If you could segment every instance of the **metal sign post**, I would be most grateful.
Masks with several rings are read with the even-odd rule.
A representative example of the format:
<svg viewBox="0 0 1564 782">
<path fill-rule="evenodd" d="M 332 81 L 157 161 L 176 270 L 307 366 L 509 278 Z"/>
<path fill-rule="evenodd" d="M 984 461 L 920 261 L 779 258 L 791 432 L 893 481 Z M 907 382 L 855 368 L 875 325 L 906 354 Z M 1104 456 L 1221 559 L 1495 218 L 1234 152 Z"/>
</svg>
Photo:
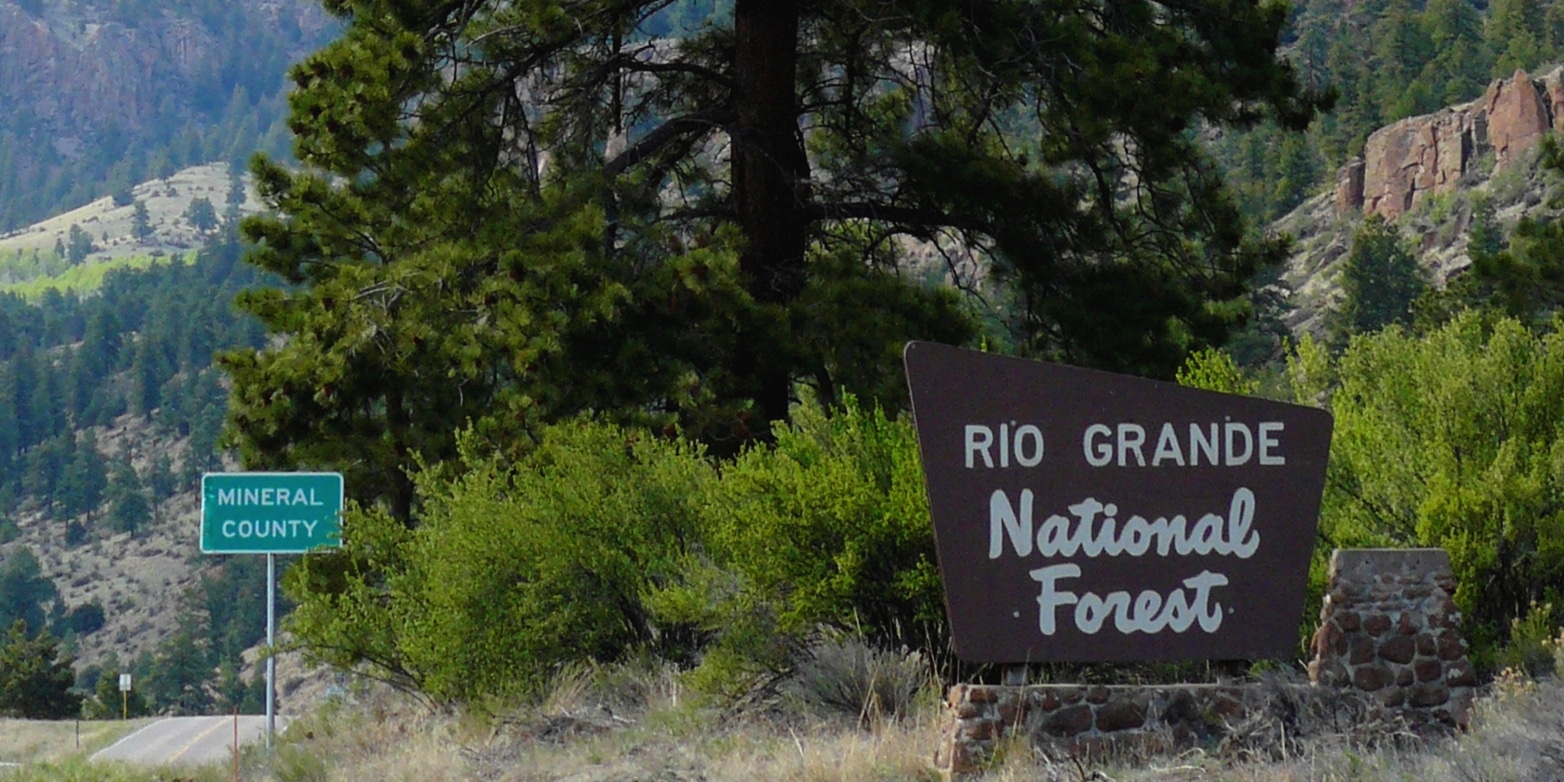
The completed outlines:
<svg viewBox="0 0 1564 782">
<path fill-rule="evenodd" d="M 128 719 L 128 693 L 132 688 L 132 674 L 128 673 L 119 673 L 118 686 L 122 696 L 122 719 Z"/>
<path fill-rule="evenodd" d="M 269 751 L 274 743 L 276 694 L 275 561 L 276 554 L 298 554 L 341 546 L 341 517 L 343 506 L 343 477 L 338 473 L 300 473 L 207 473 L 202 477 L 201 551 L 208 554 L 265 554 L 267 558 L 266 609 L 266 746 Z"/>
<path fill-rule="evenodd" d="M 266 610 L 267 630 L 266 686 L 267 692 L 265 710 L 267 731 L 266 736 L 266 746 L 269 751 L 272 747 L 275 728 L 275 703 L 276 699 L 275 672 L 275 554 L 267 553 L 267 606 Z"/>
</svg>

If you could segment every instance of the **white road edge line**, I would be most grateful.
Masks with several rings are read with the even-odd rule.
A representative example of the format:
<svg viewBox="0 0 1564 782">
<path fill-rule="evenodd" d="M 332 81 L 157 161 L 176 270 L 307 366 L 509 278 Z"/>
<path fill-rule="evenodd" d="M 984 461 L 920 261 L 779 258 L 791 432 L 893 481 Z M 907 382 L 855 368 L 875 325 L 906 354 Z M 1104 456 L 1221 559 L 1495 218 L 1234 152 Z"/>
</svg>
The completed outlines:
<svg viewBox="0 0 1564 782">
<path fill-rule="evenodd" d="M 168 720 L 168 718 L 163 718 L 147 725 L 123 737 L 115 743 L 96 752 L 88 759 L 91 761 L 97 761 L 101 755 L 137 737 L 140 733 L 145 732 Z"/>
</svg>

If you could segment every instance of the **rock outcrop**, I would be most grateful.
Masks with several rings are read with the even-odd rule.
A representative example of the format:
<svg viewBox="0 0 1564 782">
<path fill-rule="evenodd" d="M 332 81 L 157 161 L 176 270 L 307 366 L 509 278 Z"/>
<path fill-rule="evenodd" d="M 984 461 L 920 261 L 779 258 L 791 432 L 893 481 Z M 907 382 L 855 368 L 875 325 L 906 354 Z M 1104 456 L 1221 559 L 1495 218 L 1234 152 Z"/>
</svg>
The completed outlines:
<svg viewBox="0 0 1564 782">
<path fill-rule="evenodd" d="M 108 3 L 47 4 L 33 13 L 11 0 L 0 0 L 0 95 L 5 95 L 7 112 L 27 117 L 31 128 L 50 134 L 64 153 L 82 138 L 105 130 L 134 137 L 153 125 L 183 122 L 182 111 L 215 100 L 226 101 L 228 94 L 210 95 L 215 76 L 226 68 L 243 71 L 245 60 L 277 55 L 269 51 L 236 51 L 229 40 L 235 31 L 154 7 L 141 18 L 125 18 Z M 332 20 L 317 6 L 304 0 L 235 0 L 233 12 L 247 29 L 283 30 L 267 40 L 285 46 L 285 58 L 294 60 L 321 44 L 334 29 Z"/>
<path fill-rule="evenodd" d="M 1431 194 L 1448 192 L 1490 152 L 1496 169 L 1512 164 L 1551 130 L 1564 128 L 1564 69 L 1556 69 L 1537 79 L 1518 69 L 1511 78 L 1494 81 L 1480 99 L 1427 115 L 1406 118 L 1376 131 L 1367 140 L 1362 157 L 1349 161 L 1339 172 L 1334 200 L 1339 215 L 1357 210 L 1395 220 Z"/>
</svg>

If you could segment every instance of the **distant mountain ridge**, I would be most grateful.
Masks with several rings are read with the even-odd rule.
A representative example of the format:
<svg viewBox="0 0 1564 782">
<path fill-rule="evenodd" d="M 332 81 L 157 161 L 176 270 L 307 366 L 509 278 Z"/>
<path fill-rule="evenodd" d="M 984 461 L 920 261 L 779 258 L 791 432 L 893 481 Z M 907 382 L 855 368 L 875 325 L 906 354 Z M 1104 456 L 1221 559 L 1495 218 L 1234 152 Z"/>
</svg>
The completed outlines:
<svg viewBox="0 0 1564 782">
<path fill-rule="evenodd" d="M 58 145 L 80 143 L 84 136 L 105 132 L 142 133 L 153 123 L 169 121 L 169 113 L 210 106 L 214 98 L 197 94 L 230 79 L 238 84 L 228 86 L 216 100 L 226 100 L 234 85 L 275 90 L 276 69 L 266 67 L 266 60 L 291 61 L 313 49 L 331 23 L 317 5 L 296 0 L 237 0 L 220 4 L 183 2 L 97 4 L 89 2 L 16 3 L 0 1 L 0 90 L 14 106 L 28 111 L 42 126 L 61 134 Z M 249 32 L 258 43 L 282 44 L 281 51 L 233 51 L 224 49 L 235 32 Z"/>
<path fill-rule="evenodd" d="M 222 160 L 242 164 L 258 149 L 287 156 L 290 144 L 285 122 L 286 68 L 336 35 L 338 23 L 310 0 L 0 0 L 0 94 L 6 101 L 0 116 L 0 231 L 10 230 L 188 166 Z"/>
</svg>

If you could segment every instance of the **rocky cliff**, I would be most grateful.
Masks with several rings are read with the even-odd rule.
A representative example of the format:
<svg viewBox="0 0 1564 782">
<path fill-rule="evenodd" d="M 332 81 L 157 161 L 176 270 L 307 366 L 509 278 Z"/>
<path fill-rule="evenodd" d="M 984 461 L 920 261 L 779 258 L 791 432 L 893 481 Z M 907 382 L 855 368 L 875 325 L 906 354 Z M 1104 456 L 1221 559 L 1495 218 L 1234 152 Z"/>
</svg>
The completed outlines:
<svg viewBox="0 0 1564 782">
<path fill-rule="evenodd" d="M 1427 115 L 1406 118 L 1376 131 L 1368 138 L 1362 155 L 1346 163 L 1338 174 L 1334 203 L 1338 212 L 1344 214 L 1358 210 L 1394 220 L 1415 207 L 1429 195 L 1454 191 L 1463 177 L 1473 173 L 1476 168 L 1501 169 L 1515 163 L 1549 131 L 1564 129 L 1564 69 L 1556 68 L 1537 79 L 1518 69 L 1511 78 L 1495 80 L 1480 99 Z"/>
<path fill-rule="evenodd" d="M 62 154 L 91 136 L 112 133 L 131 140 L 160 123 L 181 122 L 193 107 L 214 105 L 220 109 L 230 96 L 211 94 L 215 86 L 224 85 L 220 75 L 241 75 L 258 60 L 289 62 L 319 46 L 334 23 L 315 3 L 304 0 L 234 0 L 230 3 L 128 3 L 0 0 L 0 95 L 5 96 L 6 113 L 23 117 L 25 130 L 48 132 Z M 266 76 L 266 82 L 277 81 L 281 68 Z M 283 86 L 268 83 L 266 92 Z"/>
<path fill-rule="evenodd" d="M 1295 249 L 1282 275 L 1281 285 L 1290 292 L 1291 306 L 1284 319 L 1294 333 L 1323 333 L 1324 314 L 1338 298 L 1337 265 L 1350 249 L 1352 235 L 1363 216 L 1378 215 L 1395 222 L 1436 286 L 1469 264 L 1466 250 L 1475 199 L 1485 199 L 1495 208 L 1499 222 L 1508 230 L 1524 216 L 1549 217 L 1558 211 L 1547 206 L 1548 179 L 1539 169 L 1536 148 L 1548 133 L 1564 129 L 1564 68 L 1549 68 L 1538 78 L 1519 70 L 1509 78 L 1495 80 L 1478 99 L 1430 114 L 1402 119 L 1369 135 L 1363 153 L 1340 167 L 1333 190 L 1311 198 L 1272 226 L 1272 232 L 1292 235 Z"/>
</svg>

